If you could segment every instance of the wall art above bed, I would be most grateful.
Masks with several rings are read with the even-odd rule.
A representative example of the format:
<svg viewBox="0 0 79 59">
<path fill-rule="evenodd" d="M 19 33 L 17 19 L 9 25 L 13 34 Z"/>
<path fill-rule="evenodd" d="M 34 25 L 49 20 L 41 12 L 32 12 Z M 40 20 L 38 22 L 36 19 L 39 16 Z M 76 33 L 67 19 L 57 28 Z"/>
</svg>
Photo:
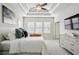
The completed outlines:
<svg viewBox="0 0 79 59">
<path fill-rule="evenodd" d="M 15 16 L 14 12 L 5 6 L 3 4 L 2 9 L 2 23 L 11 24 L 15 24 L 16 17 Z"/>
</svg>

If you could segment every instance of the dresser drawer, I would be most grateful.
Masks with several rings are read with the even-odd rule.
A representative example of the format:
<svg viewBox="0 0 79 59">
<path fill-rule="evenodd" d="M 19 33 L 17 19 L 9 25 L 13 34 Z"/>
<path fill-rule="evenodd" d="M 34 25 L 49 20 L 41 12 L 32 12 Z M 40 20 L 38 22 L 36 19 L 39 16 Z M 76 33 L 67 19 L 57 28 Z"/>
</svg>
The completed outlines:
<svg viewBox="0 0 79 59">
<path fill-rule="evenodd" d="M 76 45 L 76 43 L 73 49 L 74 49 L 74 54 L 79 55 L 79 45 Z"/>
<path fill-rule="evenodd" d="M 67 42 L 65 46 L 66 49 L 74 54 L 74 49 L 75 45 L 73 43 L 69 42 Z"/>
<path fill-rule="evenodd" d="M 66 36 L 62 37 L 64 39 L 60 40 L 60 45 L 69 51 L 74 54 L 79 55 L 79 39 L 77 39 L 74 37 L 68 36 L 70 35 L 64 35 Z"/>
</svg>

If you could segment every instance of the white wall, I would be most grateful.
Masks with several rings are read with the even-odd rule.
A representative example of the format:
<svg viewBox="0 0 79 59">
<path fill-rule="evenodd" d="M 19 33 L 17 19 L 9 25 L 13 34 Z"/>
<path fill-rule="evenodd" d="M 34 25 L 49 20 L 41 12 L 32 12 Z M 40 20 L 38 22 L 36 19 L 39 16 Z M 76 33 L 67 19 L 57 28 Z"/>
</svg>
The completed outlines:
<svg viewBox="0 0 79 59">
<path fill-rule="evenodd" d="M 18 18 L 18 27 L 23 28 L 23 17 L 21 16 L 19 17 Z"/>
<path fill-rule="evenodd" d="M 65 33 L 64 20 L 66 18 L 76 14 L 79 13 L 79 3 L 61 3 L 63 4 L 59 4 L 61 5 L 56 9 L 54 13 L 58 15 L 58 19 L 60 20 L 60 34 L 64 34 Z"/>
</svg>

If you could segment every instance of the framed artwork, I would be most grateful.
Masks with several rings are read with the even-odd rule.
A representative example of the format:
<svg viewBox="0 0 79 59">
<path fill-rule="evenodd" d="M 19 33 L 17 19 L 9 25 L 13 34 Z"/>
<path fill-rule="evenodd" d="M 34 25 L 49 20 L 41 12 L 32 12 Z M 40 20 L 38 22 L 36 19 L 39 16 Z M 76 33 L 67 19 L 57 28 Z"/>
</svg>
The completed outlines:
<svg viewBox="0 0 79 59">
<path fill-rule="evenodd" d="M 3 5 L 2 8 L 2 23 L 11 24 L 15 24 L 16 17 L 15 16 L 14 12 L 9 9 Z"/>
<path fill-rule="evenodd" d="M 71 24 L 70 19 L 68 19 L 64 21 L 65 26 L 66 25 Z"/>
<path fill-rule="evenodd" d="M 71 30 L 72 29 L 71 26 L 71 19 L 68 19 L 64 21 L 65 27 L 65 29 Z"/>
<path fill-rule="evenodd" d="M 65 24 L 65 29 L 75 30 L 79 30 L 79 14 L 75 14 L 77 15 L 74 15 L 65 19 L 64 18 Z"/>
</svg>

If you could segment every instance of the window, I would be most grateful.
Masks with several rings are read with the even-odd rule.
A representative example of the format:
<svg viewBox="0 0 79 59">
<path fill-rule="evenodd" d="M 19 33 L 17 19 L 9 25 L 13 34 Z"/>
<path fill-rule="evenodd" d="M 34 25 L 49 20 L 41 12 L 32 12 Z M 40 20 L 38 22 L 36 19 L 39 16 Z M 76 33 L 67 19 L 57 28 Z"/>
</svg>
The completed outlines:
<svg viewBox="0 0 79 59">
<path fill-rule="evenodd" d="M 32 32 L 41 33 L 50 33 L 51 29 L 51 22 L 25 22 L 24 27 L 29 33 L 34 33 Z"/>
<path fill-rule="evenodd" d="M 35 32 L 34 31 L 34 26 L 35 28 L 34 22 L 27 22 L 27 29 L 29 33 Z"/>
<path fill-rule="evenodd" d="M 42 22 L 36 22 L 36 32 L 42 33 Z"/>
<path fill-rule="evenodd" d="M 50 27 L 51 23 L 49 22 L 44 22 L 44 33 L 50 33 L 51 29 L 50 31 L 51 25 Z"/>
</svg>

